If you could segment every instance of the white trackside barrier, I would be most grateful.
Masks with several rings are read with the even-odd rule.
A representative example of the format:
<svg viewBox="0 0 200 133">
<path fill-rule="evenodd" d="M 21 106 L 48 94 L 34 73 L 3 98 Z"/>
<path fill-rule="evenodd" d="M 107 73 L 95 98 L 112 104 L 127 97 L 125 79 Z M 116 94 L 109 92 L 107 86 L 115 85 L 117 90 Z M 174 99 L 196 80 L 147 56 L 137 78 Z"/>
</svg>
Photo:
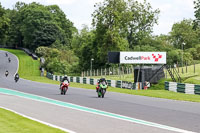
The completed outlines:
<svg viewBox="0 0 200 133">
<path fill-rule="evenodd" d="M 194 84 L 185 84 L 185 93 L 188 94 L 195 94 L 194 91 Z"/>
<path fill-rule="evenodd" d="M 175 82 L 169 82 L 169 91 L 177 92 L 177 83 Z"/>
<path fill-rule="evenodd" d="M 115 80 L 111 80 L 111 85 L 112 87 L 116 87 L 116 81 Z"/>
</svg>

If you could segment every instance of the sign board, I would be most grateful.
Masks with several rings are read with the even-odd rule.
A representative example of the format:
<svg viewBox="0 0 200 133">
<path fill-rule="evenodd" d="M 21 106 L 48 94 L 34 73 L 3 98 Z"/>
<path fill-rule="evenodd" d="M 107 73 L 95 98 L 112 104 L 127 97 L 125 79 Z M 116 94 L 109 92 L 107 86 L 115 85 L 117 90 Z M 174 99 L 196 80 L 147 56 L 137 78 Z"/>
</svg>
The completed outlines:
<svg viewBox="0 0 200 133">
<path fill-rule="evenodd" d="M 108 52 L 108 63 L 120 63 L 119 60 L 120 52 Z"/>
<path fill-rule="evenodd" d="M 166 64 L 166 52 L 120 52 L 120 63 L 123 64 Z"/>
</svg>

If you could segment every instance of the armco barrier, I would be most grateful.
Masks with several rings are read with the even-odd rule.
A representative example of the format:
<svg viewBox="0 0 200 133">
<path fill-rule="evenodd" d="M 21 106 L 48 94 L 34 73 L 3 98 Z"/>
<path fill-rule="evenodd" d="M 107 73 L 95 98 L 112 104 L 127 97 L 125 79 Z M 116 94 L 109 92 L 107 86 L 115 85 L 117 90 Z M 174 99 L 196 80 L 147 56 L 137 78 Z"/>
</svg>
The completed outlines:
<svg viewBox="0 0 200 133">
<path fill-rule="evenodd" d="M 165 89 L 171 91 L 183 93 L 188 94 L 200 94 L 200 85 L 188 84 L 181 83 L 171 82 L 165 82 Z"/>
</svg>

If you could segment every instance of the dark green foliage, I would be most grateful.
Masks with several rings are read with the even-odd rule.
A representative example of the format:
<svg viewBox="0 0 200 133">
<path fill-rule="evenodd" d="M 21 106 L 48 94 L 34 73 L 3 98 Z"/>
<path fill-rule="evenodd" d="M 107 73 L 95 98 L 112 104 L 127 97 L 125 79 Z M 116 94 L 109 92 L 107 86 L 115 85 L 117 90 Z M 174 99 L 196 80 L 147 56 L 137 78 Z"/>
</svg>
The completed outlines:
<svg viewBox="0 0 200 133">
<path fill-rule="evenodd" d="M 1 2 L 0 4 L 0 45 L 4 45 L 6 40 L 5 41 L 6 37 L 6 34 L 9 27 L 9 24 L 10 20 L 7 16 L 6 11 L 1 5 Z"/>
<path fill-rule="evenodd" d="M 159 80 L 158 84 L 151 84 L 151 87 L 147 89 L 154 90 L 164 90 L 165 89 L 164 85 L 165 87 L 165 82 L 168 81 L 168 82 L 172 80 L 169 79 L 164 79 L 166 78 Z"/>
<path fill-rule="evenodd" d="M 30 4 L 24 4 L 26 3 L 17 2 L 14 10 L 10 11 L 10 17 L 12 21 L 10 23 L 11 28 L 10 28 L 8 36 L 8 40 L 10 44 L 10 45 L 24 47 L 34 50 L 38 47 L 41 46 L 49 46 L 58 40 L 62 45 L 66 45 L 70 47 L 72 38 L 72 33 L 75 29 L 73 26 L 72 22 L 69 21 L 66 17 L 64 13 L 60 10 L 58 6 L 54 5 L 50 6 L 45 6 L 34 2 Z"/>
<path fill-rule="evenodd" d="M 75 72 L 80 73 L 80 71 L 77 72 L 78 69 L 76 69 L 78 64 L 78 59 L 71 50 L 67 50 L 66 46 L 62 46 L 60 47 L 55 48 L 51 47 L 38 47 L 35 52 L 40 57 L 44 57 L 45 59 L 45 63 L 43 67 L 49 72 L 55 74 L 70 74 Z"/>
<path fill-rule="evenodd" d="M 172 30 L 170 33 L 170 35 L 171 41 L 175 48 L 182 49 L 183 42 L 184 44 L 185 42 L 184 49 L 195 47 L 194 46 L 200 42 L 199 36 L 198 38 L 200 32 L 198 31 L 200 30 L 197 30 L 193 29 L 194 25 L 193 21 L 190 18 L 189 20 L 185 19 L 180 22 L 176 23 L 173 25 Z"/>
</svg>

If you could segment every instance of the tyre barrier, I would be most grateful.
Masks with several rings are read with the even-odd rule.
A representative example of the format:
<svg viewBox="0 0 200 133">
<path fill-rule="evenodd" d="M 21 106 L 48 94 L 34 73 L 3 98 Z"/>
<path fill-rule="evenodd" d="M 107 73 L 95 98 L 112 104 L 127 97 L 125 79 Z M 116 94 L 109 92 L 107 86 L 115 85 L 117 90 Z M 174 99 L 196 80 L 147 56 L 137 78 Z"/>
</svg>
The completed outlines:
<svg viewBox="0 0 200 133">
<path fill-rule="evenodd" d="M 106 80 L 108 84 L 108 86 L 119 88 L 130 89 L 134 89 L 132 90 L 138 89 L 136 85 L 136 83 L 124 81 L 119 80 L 115 81 L 117 80 Z M 96 85 L 99 79 L 90 78 L 84 77 L 76 77 L 68 76 L 68 77 L 71 83 L 72 82 L 73 82 L 85 84 Z M 50 79 L 58 81 L 62 81 L 62 78 L 65 76 L 54 75 L 48 72 L 47 73 L 46 77 Z M 199 91 L 200 93 L 200 90 Z"/>
<path fill-rule="evenodd" d="M 190 84 L 179 83 L 173 82 L 165 82 L 165 90 L 169 90 L 170 91 L 182 93 L 189 94 L 196 94 L 200 95 L 200 85 Z"/>
</svg>

